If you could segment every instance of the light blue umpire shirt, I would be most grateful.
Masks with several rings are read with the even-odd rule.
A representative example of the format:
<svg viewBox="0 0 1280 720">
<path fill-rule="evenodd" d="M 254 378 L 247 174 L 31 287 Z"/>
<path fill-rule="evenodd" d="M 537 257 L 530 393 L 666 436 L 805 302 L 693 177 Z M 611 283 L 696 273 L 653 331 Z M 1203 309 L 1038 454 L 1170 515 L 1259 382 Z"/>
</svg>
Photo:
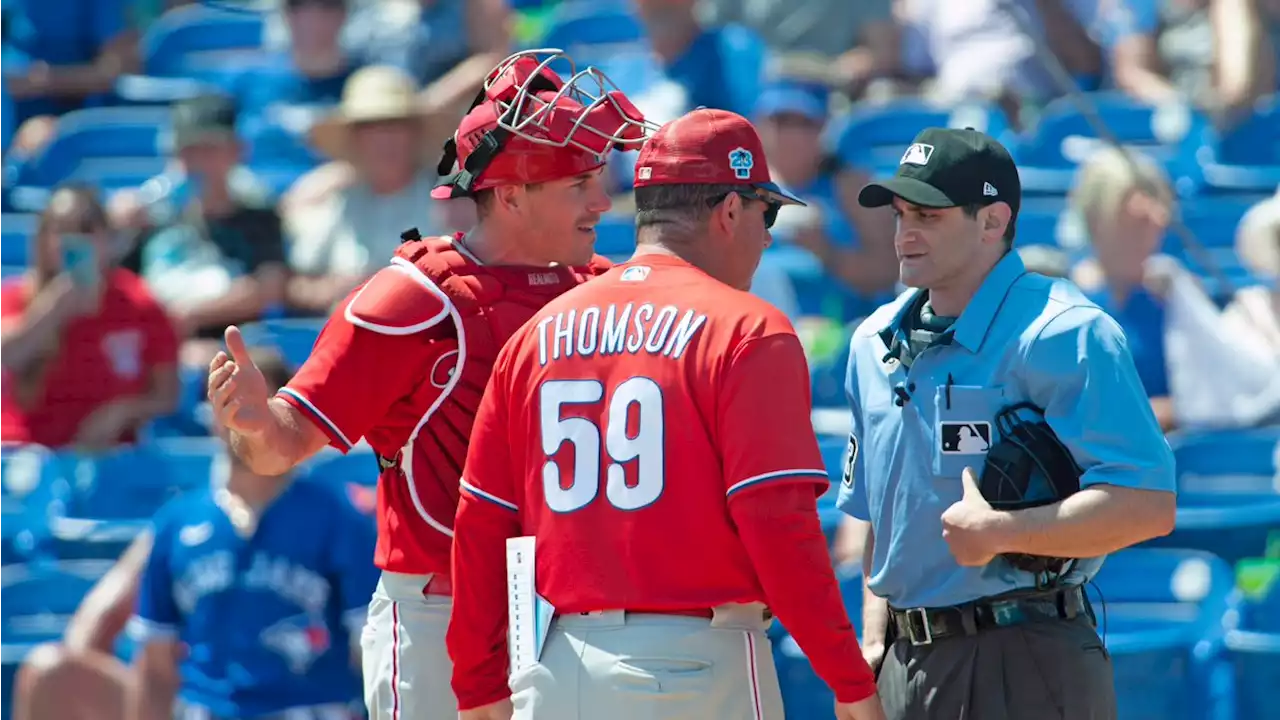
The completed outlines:
<svg viewBox="0 0 1280 720">
<path fill-rule="evenodd" d="M 854 331 L 845 389 L 852 409 L 852 431 L 838 506 L 849 515 L 871 522 L 875 539 L 872 565 L 867 571 L 870 589 L 896 609 L 951 606 L 1035 585 L 1034 575 L 1013 568 L 1000 557 L 981 569 L 959 567 L 942 536 L 941 513 L 962 497 L 961 474 L 966 465 L 981 473 L 987 447 L 1000 440 L 994 417 L 1003 408 L 1026 401 L 1044 410 L 1045 419 L 1084 471 L 1081 488 L 1098 484 L 1175 492 L 1173 454 L 1155 418 L 1119 325 L 1069 282 L 1027 272 L 1018 254 L 1011 251 L 996 265 L 953 325 L 906 367 L 897 359 L 887 359 L 893 341 L 907 342 L 902 321 L 923 291 L 911 289 L 873 314 Z M 1087 582 L 1102 564 L 1103 557 L 1078 561 L 1063 580 L 1071 585 Z"/>
</svg>

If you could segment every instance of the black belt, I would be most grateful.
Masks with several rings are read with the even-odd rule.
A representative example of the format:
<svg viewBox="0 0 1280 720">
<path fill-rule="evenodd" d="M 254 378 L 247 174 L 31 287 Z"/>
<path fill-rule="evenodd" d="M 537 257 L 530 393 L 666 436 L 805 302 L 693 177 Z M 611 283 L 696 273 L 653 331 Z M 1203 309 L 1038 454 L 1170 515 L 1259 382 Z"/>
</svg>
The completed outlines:
<svg viewBox="0 0 1280 720">
<path fill-rule="evenodd" d="M 914 645 L 926 645 L 944 638 L 974 634 L 985 629 L 1011 626 L 1038 621 L 1072 619 L 1083 613 L 1092 614 L 1084 591 L 1079 585 L 1060 590 L 1026 595 L 991 597 L 954 607 L 932 608 L 890 609 L 891 617 L 897 637 L 909 640 Z"/>
</svg>

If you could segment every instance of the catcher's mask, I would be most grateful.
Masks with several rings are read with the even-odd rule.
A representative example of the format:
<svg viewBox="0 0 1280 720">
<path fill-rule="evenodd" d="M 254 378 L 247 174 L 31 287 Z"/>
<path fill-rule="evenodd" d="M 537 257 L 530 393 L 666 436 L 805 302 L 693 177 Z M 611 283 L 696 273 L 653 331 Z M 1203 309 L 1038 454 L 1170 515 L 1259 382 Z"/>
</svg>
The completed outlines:
<svg viewBox="0 0 1280 720">
<path fill-rule="evenodd" d="M 1030 403 L 1018 403 L 1002 409 L 994 418 L 1000 439 L 989 448 L 979 483 L 982 495 L 996 510 L 1019 510 L 1057 502 L 1079 491 L 1082 470 L 1068 449 L 1059 439 L 1045 420 L 1042 410 Z M 1015 567 L 1036 574 L 1038 587 L 1052 586 L 1075 564 L 1073 559 L 1036 556 L 1019 553 L 1010 553 L 1002 556 Z"/>
<path fill-rule="evenodd" d="M 440 199 L 474 196 L 477 191 L 501 185 L 538 183 L 570 177 L 601 167 L 610 149 L 637 149 L 656 128 L 602 72 L 592 66 L 579 70 L 561 49 L 538 49 L 514 53 L 492 70 L 453 137 L 446 142 L 437 170 L 440 178 L 431 196 Z M 569 80 L 562 80 L 551 64 L 568 67 Z"/>
</svg>

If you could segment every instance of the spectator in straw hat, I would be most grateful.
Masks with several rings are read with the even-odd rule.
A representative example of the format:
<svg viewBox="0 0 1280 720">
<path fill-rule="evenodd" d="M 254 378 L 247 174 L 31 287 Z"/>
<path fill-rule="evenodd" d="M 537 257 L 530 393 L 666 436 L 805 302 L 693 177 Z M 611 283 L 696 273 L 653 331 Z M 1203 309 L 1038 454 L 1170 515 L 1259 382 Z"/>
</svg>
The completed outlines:
<svg viewBox="0 0 1280 720">
<path fill-rule="evenodd" d="M 310 141 L 315 149 L 336 162 L 320 171 L 338 180 L 323 192 L 286 204 L 286 223 L 293 240 L 290 263 L 295 274 L 288 292 L 288 304 L 299 312 L 324 313 L 368 275 L 384 266 L 400 242 L 400 232 L 415 226 L 428 233 L 446 230 L 430 195 L 436 179 L 429 152 L 443 141 L 432 132 L 432 123 L 416 102 L 417 89 L 410 75 L 389 66 L 370 66 L 355 72 L 345 85 L 340 106 L 311 130 Z"/>
</svg>

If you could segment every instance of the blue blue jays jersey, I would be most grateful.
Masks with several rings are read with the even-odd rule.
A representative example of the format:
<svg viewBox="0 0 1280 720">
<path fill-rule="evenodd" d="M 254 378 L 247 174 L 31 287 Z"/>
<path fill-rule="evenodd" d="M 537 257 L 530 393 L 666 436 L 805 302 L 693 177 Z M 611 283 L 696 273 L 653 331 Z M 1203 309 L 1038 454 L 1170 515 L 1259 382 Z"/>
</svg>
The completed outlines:
<svg viewBox="0 0 1280 720">
<path fill-rule="evenodd" d="M 252 535 L 242 537 L 214 498 L 214 490 L 202 490 L 179 497 L 160 510 L 154 521 L 154 545 L 142 579 L 137 611 L 128 628 L 137 643 L 173 638 L 187 647 L 179 668 L 181 683 L 178 699 L 222 717 L 251 717 L 296 707 L 350 701 L 360 696 L 360 682 L 352 664 L 352 638 L 358 640 L 369 600 L 378 580 L 373 560 L 375 525 L 335 489 L 316 483 L 300 481 L 292 483 L 264 510 Z"/>
</svg>

